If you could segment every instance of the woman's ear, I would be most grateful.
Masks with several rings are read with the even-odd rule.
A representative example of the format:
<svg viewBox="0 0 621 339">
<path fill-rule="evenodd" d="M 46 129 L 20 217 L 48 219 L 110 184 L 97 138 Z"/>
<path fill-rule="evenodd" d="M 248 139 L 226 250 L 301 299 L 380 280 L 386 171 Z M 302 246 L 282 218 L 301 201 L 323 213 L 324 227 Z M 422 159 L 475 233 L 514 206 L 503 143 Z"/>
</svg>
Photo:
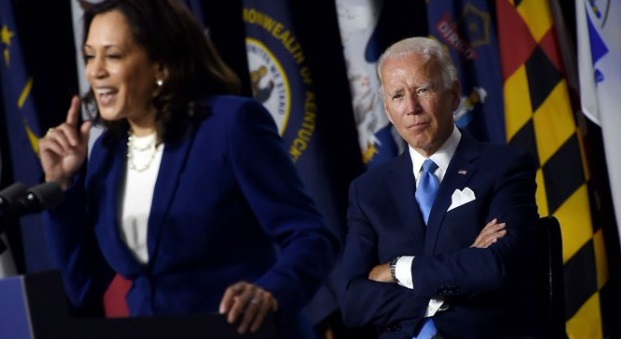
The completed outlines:
<svg viewBox="0 0 621 339">
<path fill-rule="evenodd" d="M 160 87 L 168 80 L 169 76 L 169 74 L 168 67 L 161 63 L 157 63 L 155 66 L 155 74 L 156 84 Z"/>
<path fill-rule="evenodd" d="M 159 94 L 159 89 L 166 83 L 169 78 L 169 75 L 168 68 L 162 64 L 158 63 L 155 67 L 156 67 L 155 72 L 155 85 L 157 89 L 154 94 L 156 96 L 158 92 Z"/>
</svg>

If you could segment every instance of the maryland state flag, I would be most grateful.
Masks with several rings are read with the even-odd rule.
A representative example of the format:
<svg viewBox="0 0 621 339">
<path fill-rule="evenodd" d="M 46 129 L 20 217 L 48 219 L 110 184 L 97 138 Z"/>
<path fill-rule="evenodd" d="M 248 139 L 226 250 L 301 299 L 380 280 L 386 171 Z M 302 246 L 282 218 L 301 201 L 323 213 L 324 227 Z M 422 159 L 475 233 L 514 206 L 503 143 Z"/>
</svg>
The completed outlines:
<svg viewBox="0 0 621 339">
<path fill-rule="evenodd" d="M 457 68 L 462 88 L 461 103 L 459 107 L 454 113 L 454 118 L 457 126 L 467 130 L 478 140 L 489 141 L 495 143 L 506 143 L 505 120 L 503 108 L 502 79 L 497 37 L 495 27 L 495 13 L 490 11 L 488 0 L 429 0 L 428 5 L 429 34 L 445 45 L 450 51 Z"/>
<path fill-rule="evenodd" d="M 526 148 L 538 157 L 540 167 L 537 176 L 538 187 L 537 198 L 540 215 L 556 215 L 562 226 L 567 332 L 571 338 L 603 338 L 602 315 L 599 292 L 608 280 L 607 262 L 601 225 L 593 224 L 590 205 L 589 174 L 585 165 L 582 138 L 571 107 L 568 88 L 551 10 L 548 1 L 534 0 L 496 0 L 504 89 L 506 130 L 509 143 Z"/>
</svg>

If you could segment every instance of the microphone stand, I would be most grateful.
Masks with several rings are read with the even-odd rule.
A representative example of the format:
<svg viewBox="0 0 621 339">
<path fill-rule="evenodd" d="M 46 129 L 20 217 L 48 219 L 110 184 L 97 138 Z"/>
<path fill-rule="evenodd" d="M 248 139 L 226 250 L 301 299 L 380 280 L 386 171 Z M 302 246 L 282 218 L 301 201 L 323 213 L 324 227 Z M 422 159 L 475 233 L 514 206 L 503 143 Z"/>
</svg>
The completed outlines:
<svg viewBox="0 0 621 339">
<path fill-rule="evenodd" d="M 15 272 L 8 272 L 6 273 L 25 274 L 25 260 L 23 252 L 23 247 L 21 227 L 18 219 L 0 211 L 0 256 L 4 257 L 7 255 L 6 250 L 10 254 L 10 258 L 6 258 L 12 260 L 15 267 Z"/>
<path fill-rule="evenodd" d="M 17 273 L 22 274 L 26 272 L 25 257 L 21 224 L 19 218 L 19 214 L 16 214 L 16 208 L 22 205 L 20 201 L 28 191 L 28 187 L 24 183 L 16 182 L 0 191 L 0 235 L 3 235 L 0 239 L 0 253 L 4 252 L 7 248 L 10 251 Z"/>
</svg>

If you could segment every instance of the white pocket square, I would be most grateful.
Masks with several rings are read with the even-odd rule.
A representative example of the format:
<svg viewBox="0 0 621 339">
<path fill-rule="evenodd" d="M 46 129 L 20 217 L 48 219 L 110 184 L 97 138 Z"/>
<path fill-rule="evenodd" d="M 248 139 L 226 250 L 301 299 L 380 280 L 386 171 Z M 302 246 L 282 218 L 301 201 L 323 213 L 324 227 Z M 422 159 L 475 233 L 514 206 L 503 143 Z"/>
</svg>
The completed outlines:
<svg viewBox="0 0 621 339">
<path fill-rule="evenodd" d="M 456 189 L 452 195 L 452 201 L 450 206 L 447 211 L 447 212 L 452 210 L 453 209 L 472 201 L 476 200 L 475 193 L 468 187 L 467 187 L 462 190 Z"/>
</svg>

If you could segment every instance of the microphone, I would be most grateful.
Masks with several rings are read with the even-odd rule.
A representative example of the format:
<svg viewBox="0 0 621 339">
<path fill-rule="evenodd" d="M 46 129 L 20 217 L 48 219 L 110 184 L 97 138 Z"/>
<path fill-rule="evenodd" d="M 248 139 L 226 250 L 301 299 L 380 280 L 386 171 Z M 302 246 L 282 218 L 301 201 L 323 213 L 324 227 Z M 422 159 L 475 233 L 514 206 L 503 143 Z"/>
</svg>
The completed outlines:
<svg viewBox="0 0 621 339">
<path fill-rule="evenodd" d="M 4 233 L 6 229 L 8 221 L 5 217 L 5 212 L 8 212 L 16 204 L 18 200 L 26 194 L 27 189 L 26 185 L 20 182 L 16 182 L 11 185 L 0 191 L 0 218 L 0 235 Z M 0 240 L 0 254 L 6 246 L 3 241 Z"/>
<path fill-rule="evenodd" d="M 19 201 L 20 208 L 19 209 L 20 215 L 31 213 L 36 213 L 55 206 L 61 201 L 64 195 L 60 184 L 56 182 L 47 182 L 35 186 L 27 190 L 26 194 Z"/>
<path fill-rule="evenodd" d="M 1 191 L 0 192 L 0 212 L 8 210 L 22 197 L 26 194 L 27 187 L 24 183 L 20 182 L 16 182 Z"/>
<path fill-rule="evenodd" d="M 17 182 L 0 192 L 0 214 L 4 214 L 16 217 L 31 213 L 36 213 L 52 207 L 60 202 L 63 197 L 63 191 L 59 183 L 55 182 L 44 183 L 28 188 L 21 182 Z"/>
</svg>

